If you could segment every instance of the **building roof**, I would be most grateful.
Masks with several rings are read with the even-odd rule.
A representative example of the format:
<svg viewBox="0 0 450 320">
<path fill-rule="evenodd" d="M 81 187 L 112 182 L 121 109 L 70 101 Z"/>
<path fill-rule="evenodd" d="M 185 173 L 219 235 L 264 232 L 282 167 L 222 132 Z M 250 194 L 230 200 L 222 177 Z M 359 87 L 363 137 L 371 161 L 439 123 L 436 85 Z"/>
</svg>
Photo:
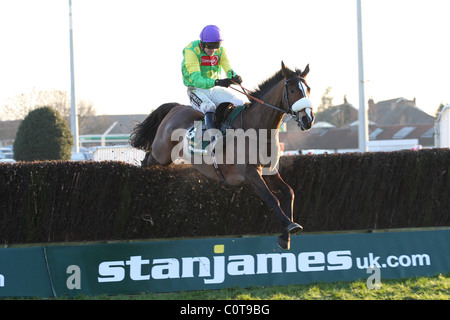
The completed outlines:
<svg viewBox="0 0 450 320">
<path fill-rule="evenodd" d="M 117 123 L 108 134 L 112 135 L 117 134 L 130 134 L 136 124 L 144 121 L 148 114 L 133 114 L 131 115 L 105 115 L 82 117 L 78 117 L 79 131 L 79 135 L 100 135 L 107 131 L 116 121 Z M 0 121 L 0 145 L 11 144 L 13 143 L 19 126 L 22 120 L 13 120 L 11 121 Z"/>
<path fill-rule="evenodd" d="M 394 99 L 382 101 L 374 103 L 373 99 L 369 99 L 368 105 L 369 105 L 368 115 L 369 119 L 379 125 L 387 126 L 388 125 L 417 124 L 434 124 L 435 118 L 417 107 L 415 100 L 408 100 L 402 97 Z"/>
<path fill-rule="evenodd" d="M 86 117 L 82 119 L 79 118 L 79 129 L 80 135 L 87 134 L 102 134 L 116 122 L 118 122 L 109 133 L 112 134 L 127 134 L 131 133 L 133 128 L 136 124 L 142 122 L 149 115 L 145 114 L 133 114 L 131 115 L 103 115 Z"/>
<path fill-rule="evenodd" d="M 402 97 L 393 99 L 381 101 L 375 103 L 373 99 L 369 99 L 368 104 L 368 115 L 369 125 L 389 126 L 390 125 L 421 124 L 434 124 L 435 118 L 417 107 L 415 100 L 408 100 Z M 329 124 L 328 126 L 334 126 L 342 128 L 346 126 L 354 125 L 358 120 L 358 110 L 352 105 L 348 103 L 329 107 L 323 111 L 316 113 L 316 122 L 323 123 L 325 122 Z M 286 122 L 287 131 L 301 131 L 294 120 L 290 120 Z"/>
<path fill-rule="evenodd" d="M 353 127 L 337 128 L 317 128 L 313 127 L 309 132 L 300 131 L 294 132 L 280 132 L 280 142 L 284 142 L 284 150 L 313 149 L 326 149 L 330 150 L 347 149 L 358 149 L 358 126 Z M 377 126 L 369 126 L 369 141 L 384 140 L 418 139 L 420 145 L 427 147 L 434 147 L 434 124 L 417 124 L 413 125 Z"/>
<path fill-rule="evenodd" d="M 368 112 L 369 124 L 369 140 L 418 139 L 421 146 L 434 146 L 434 128 L 435 118 L 426 113 L 416 106 L 415 100 L 408 100 L 404 98 L 396 98 L 375 103 L 372 98 L 368 102 L 369 108 Z M 327 149 L 331 150 L 344 149 L 358 149 L 358 127 L 357 110 L 350 104 L 346 103 L 341 105 L 331 107 L 320 113 L 320 116 L 316 116 L 316 121 L 319 121 L 320 125 L 314 127 L 308 132 L 301 132 L 294 120 L 287 121 L 287 132 L 280 132 L 280 141 L 285 143 L 285 150 L 312 149 Z M 328 125 L 323 124 L 324 121 L 330 124 Z M 331 126 L 336 124 L 337 128 Z"/>
<path fill-rule="evenodd" d="M 348 103 L 345 103 L 340 105 L 332 106 L 320 112 L 316 112 L 316 121 L 329 123 L 337 127 L 342 127 L 358 119 L 358 110 L 352 105 Z"/>
</svg>

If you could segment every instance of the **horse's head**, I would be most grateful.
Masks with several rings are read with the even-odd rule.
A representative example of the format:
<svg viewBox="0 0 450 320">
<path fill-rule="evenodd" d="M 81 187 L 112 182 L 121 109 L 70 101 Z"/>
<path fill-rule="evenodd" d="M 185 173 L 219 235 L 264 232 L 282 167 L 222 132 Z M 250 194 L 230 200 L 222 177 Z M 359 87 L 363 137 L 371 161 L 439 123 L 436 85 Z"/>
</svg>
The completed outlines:
<svg viewBox="0 0 450 320">
<path fill-rule="evenodd" d="M 288 111 L 292 116 L 302 130 L 310 130 L 315 120 L 312 104 L 309 98 L 310 92 L 310 88 L 306 82 L 305 78 L 309 72 L 309 63 L 306 67 L 304 71 L 298 70 L 293 71 L 285 67 L 284 63 L 282 61 L 282 72 L 286 80 L 285 82 L 283 102 Z"/>
</svg>

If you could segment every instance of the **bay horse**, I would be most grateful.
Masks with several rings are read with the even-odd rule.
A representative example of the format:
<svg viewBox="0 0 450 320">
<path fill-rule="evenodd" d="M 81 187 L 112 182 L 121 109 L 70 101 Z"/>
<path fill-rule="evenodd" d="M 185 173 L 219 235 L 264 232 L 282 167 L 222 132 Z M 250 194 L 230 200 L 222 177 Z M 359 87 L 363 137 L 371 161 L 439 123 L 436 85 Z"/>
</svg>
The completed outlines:
<svg viewBox="0 0 450 320">
<path fill-rule="evenodd" d="M 223 140 L 219 137 L 214 149 L 209 156 L 209 160 L 221 149 L 226 158 L 235 160 L 219 164 L 211 161 L 192 162 L 193 156 L 192 152 L 187 151 L 186 145 L 188 137 L 184 135 L 178 135 L 174 140 L 174 133 L 181 129 L 185 132 L 204 118 L 204 114 L 189 106 L 176 103 L 167 103 L 162 105 L 155 110 L 141 123 L 134 127 L 130 139 L 130 144 L 134 147 L 146 151 L 146 155 L 142 163 L 142 167 L 157 165 L 167 166 L 174 161 L 173 151 L 180 143 L 185 147 L 176 154 L 192 164 L 199 171 L 208 177 L 224 183 L 229 186 L 235 186 L 245 183 L 249 183 L 257 194 L 262 198 L 270 209 L 275 212 L 282 226 L 282 233 L 277 240 L 277 244 L 283 249 L 290 250 L 290 235 L 301 232 L 303 227 L 293 221 L 294 191 L 281 177 L 277 167 L 280 155 L 280 146 L 278 136 L 279 129 L 285 114 L 290 114 L 302 130 L 309 130 L 314 122 L 314 115 L 309 97 L 310 89 L 305 79 L 309 71 L 309 65 L 302 71 L 298 69 L 293 71 L 286 67 L 282 61 L 280 70 L 270 78 L 261 83 L 254 91 L 247 93 L 243 87 L 244 92 L 253 102 L 247 103 L 239 115 L 233 118 L 228 128 L 246 134 L 246 140 L 240 140 L 235 137 L 229 139 L 227 134 Z M 264 154 L 266 151 L 266 157 L 255 157 L 255 154 Z M 222 148 L 218 148 L 219 140 L 223 142 Z M 247 134 L 251 129 L 254 135 Z M 274 161 L 267 162 L 268 157 Z M 235 140 L 241 141 L 236 145 Z M 279 196 L 275 197 L 274 190 Z M 208 156 L 204 155 L 205 161 Z"/>
</svg>

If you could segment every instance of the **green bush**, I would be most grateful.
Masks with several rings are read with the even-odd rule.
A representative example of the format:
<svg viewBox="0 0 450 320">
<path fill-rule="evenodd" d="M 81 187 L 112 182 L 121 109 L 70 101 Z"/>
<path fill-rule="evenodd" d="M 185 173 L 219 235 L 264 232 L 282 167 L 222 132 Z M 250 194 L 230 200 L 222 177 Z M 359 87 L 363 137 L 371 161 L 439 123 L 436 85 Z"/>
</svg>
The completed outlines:
<svg viewBox="0 0 450 320">
<path fill-rule="evenodd" d="M 71 156 L 71 151 L 73 144 L 73 136 L 65 120 L 61 117 L 57 111 L 50 107 L 45 106 L 35 109 L 28 114 L 19 126 L 14 145 L 14 155 L 16 160 L 21 161 L 50 160 L 70 160 Z"/>
</svg>

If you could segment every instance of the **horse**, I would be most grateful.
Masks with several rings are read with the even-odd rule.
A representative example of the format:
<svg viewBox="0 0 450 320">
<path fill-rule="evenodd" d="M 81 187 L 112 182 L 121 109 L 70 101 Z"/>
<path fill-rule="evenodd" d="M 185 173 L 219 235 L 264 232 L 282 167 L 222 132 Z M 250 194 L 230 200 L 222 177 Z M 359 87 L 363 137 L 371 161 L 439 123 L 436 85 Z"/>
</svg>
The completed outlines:
<svg viewBox="0 0 450 320">
<path fill-rule="evenodd" d="M 245 183 L 249 183 L 258 196 L 264 200 L 270 210 L 275 212 L 281 224 L 282 233 L 277 240 L 278 246 L 286 250 L 290 250 L 290 236 L 301 232 L 304 228 L 293 220 L 294 191 L 281 177 L 278 171 L 278 163 L 280 155 L 278 132 L 284 116 L 288 113 L 296 121 L 302 131 L 310 130 L 314 122 L 314 114 L 309 96 L 311 89 L 305 79 L 309 72 L 309 64 L 303 70 L 297 69 L 291 70 L 281 61 L 281 69 L 271 77 L 264 81 L 254 91 L 248 91 L 240 86 L 252 102 L 246 104 L 238 116 L 233 118 L 228 127 L 230 131 L 244 134 L 244 140 L 236 136 L 230 137 L 219 137 L 209 155 L 203 155 L 204 161 L 193 161 L 193 154 L 187 150 L 186 145 L 188 139 L 186 135 L 174 135 L 179 129 L 186 133 L 196 123 L 204 118 L 204 114 L 187 105 L 176 103 L 166 103 L 151 112 L 145 120 L 134 127 L 129 142 L 133 147 L 147 151 L 141 167 L 157 165 L 168 166 L 174 161 L 174 149 L 178 148 L 175 154 L 191 163 L 197 170 L 212 179 L 232 187 Z M 229 161 L 218 163 L 210 160 L 221 152 Z M 254 157 L 265 152 L 265 156 Z M 223 147 L 218 147 L 220 140 Z M 267 162 L 268 156 L 272 161 Z"/>
</svg>

